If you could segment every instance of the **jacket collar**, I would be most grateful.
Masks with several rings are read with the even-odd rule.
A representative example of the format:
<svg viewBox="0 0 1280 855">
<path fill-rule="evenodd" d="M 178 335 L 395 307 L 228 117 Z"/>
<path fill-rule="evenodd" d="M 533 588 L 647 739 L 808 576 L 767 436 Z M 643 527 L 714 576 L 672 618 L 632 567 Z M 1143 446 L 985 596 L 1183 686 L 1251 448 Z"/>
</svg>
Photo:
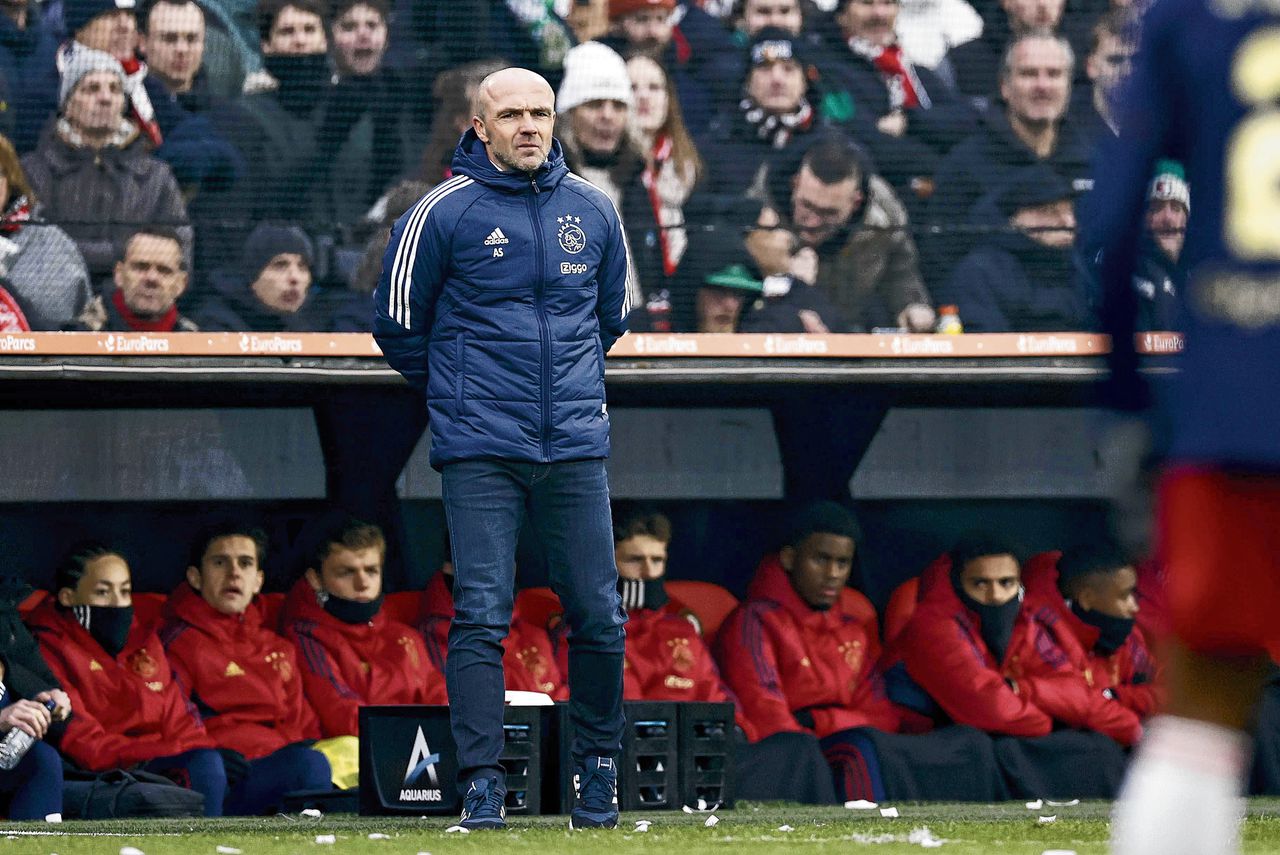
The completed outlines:
<svg viewBox="0 0 1280 855">
<path fill-rule="evenodd" d="M 370 631 L 370 627 L 381 627 L 386 620 L 385 611 L 381 608 L 371 621 L 357 624 L 345 623 L 327 612 L 317 601 L 316 592 L 305 577 L 298 579 L 286 596 L 281 615 L 282 626 L 287 626 L 295 621 L 308 621 L 352 635 L 359 635 Z"/>
<path fill-rule="evenodd" d="M 242 615 L 230 615 L 220 612 L 207 603 L 201 595 L 184 580 L 178 584 L 165 603 L 164 614 L 166 618 L 175 618 L 210 632 L 232 632 L 242 628 L 255 631 L 261 628 L 262 622 L 261 600 L 256 596 Z"/>
<path fill-rule="evenodd" d="M 845 614 L 840 599 L 827 611 L 815 609 L 802 600 L 794 588 L 777 554 L 764 556 L 747 591 L 749 599 L 770 601 L 777 604 L 801 625 L 818 630 L 835 628 L 844 622 Z"/>
<path fill-rule="evenodd" d="M 543 192 L 553 190 L 568 172 L 560 142 L 554 139 L 547 159 L 533 176 L 519 172 L 499 170 L 490 160 L 483 142 L 479 140 L 473 129 L 468 129 L 461 139 L 455 151 L 451 167 L 454 174 L 464 174 L 485 186 L 511 193 L 523 192 L 533 186 Z"/>
</svg>

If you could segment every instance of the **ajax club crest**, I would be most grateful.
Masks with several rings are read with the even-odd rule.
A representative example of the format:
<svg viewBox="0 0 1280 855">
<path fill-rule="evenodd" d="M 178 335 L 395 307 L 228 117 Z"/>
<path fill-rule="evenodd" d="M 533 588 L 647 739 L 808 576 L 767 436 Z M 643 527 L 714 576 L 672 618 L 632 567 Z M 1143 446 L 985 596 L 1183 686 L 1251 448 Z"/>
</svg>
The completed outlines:
<svg viewBox="0 0 1280 855">
<path fill-rule="evenodd" d="M 583 251 L 586 246 L 586 237 L 580 226 L 581 218 L 570 215 L 566 215 L 562 217 L 557 217 L 557 221 L 560 225 L 557 235 L 558 242 L 561 248 L 567 253 L 575 255 Z"/>
</svg>

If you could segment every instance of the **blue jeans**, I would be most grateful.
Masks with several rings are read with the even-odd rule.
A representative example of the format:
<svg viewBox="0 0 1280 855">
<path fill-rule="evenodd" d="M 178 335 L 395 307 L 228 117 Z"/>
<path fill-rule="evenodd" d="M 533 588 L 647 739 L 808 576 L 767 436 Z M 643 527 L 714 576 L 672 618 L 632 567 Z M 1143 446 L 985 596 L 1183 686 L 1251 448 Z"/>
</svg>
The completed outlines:
<svg viewBox="0 0 1280 855">
<path fill-rule="evenodd" d="M 63 812 L 63 771 L 61 755 L 45 741 L 36 741 L 13 770 L 0 771 L 0 794 L 10 796 L 7 815 L 10 820 L 42 820 L 49 814 Z"/>
<path fill-rule="evenodd" d="M 560 598 L 569 631 L 570 716 L 575 730 L 571 752 L 576 762 L 588 756 L 618 757 L 623 732 L 622 693 L 625 617 L 618 592 L 607 478 L 603 459 L 540 464 L 480 460 L 451 463 L 443 467 L 443 495 L 455 573 L 453 594 L 455 614 L 450 631 L 446 675 L 452 730 L 457 746 L 460 785 L 478 776 L 502 776 L 504 679 L 502 643 L 509 631 L 513 606 L 516 541 L 526 516 L 546 550 L 552 588 Z"/>
<path fill-rule="evenodd" d="M 205 796 L 205 817 L 221 817 L 227 789 L 225 767 L 221 755 L 213 748 L 191 750 L 178 755 L 156 758 L 144 764 L 143 768 L 147 771 L 163 775 Z"/>
<path fill-rule="evenodd" d="M 330 789 L 332 785 L 330 765 L 327 758 L 319 752 L 311 749 L 307 743 L 295 743 L 286 746 L 264 757 L 250 761 L 248 774 L 229 793 L 226 802 L 226 814 L 256 816 L 277 813 L 283 806 L 283 795 L 296 790 L 309 791 Z"/>
</svg>

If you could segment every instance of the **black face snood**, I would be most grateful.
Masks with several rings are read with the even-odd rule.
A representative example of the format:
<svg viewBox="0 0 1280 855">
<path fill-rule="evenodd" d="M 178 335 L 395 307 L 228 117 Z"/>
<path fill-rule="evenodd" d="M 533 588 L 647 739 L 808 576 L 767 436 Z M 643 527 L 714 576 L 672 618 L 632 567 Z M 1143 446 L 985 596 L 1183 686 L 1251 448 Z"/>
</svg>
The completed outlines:
<svg viewBox="0 0 1280 855">
<path fill-rule="evenodd" d="M 1080 620 L 1100 630 L 1100 635 L 1093 648 L 1102 656 L 1110 656 L 1124 644 L 1132 631 L 1135 622 L 1133 618 L 1118 618 L 1095 611 L 1082 609 L 1075 601 L 1070 601 L 1071 610 Z"/>
<path fill-rule="evenodd" d="M 655 610 L 660 608 L 668 602 L 668 598 L 662 578 L 647 580 L 623 579 L 618 580 L 618 589 L 624 608 L 628 611 L 647 609 Z"/>
<path fill-rule="evenodd" d="M 77 621 L 103 648 L 113 658 L 121 652 L 126 644 L 133 620 L 134 613 L 132 605 L 119 607 L 97 606 L 73 606 L 71 610 Z"/>
<path fill-rule="evenodd" d="M 328 614 L 345 623 L 352 625 L 371 622 L 379 612 L 383 602 L 383 594 L 371 601 L 364 602 L 342 598 L 327 592 L 321 591 L 317 593 L 317 600 Z"/>
<path fill-rule="evenodd" d="M 1017 617 L 1020 611 L 1024 594 L 1020 588 L 1018 595 L 1003 605 L 993 606 L 980 603 L 968 595 L 956 580 L 953 586 L 962 603 L 979 616 L 981 636 L 994 657 L 997 663 L 1003 663 Z"/>
<path fill-rule="evenodd" d="M 283 108 L 295 116 L 301 116 L 313 110 L 320 101 L 325 86 L 331 75 L 327 53 L 303 55 L 267 55 L 262 58 L 267 72 L 279 82 L 275 95 Z"/>
</svg>

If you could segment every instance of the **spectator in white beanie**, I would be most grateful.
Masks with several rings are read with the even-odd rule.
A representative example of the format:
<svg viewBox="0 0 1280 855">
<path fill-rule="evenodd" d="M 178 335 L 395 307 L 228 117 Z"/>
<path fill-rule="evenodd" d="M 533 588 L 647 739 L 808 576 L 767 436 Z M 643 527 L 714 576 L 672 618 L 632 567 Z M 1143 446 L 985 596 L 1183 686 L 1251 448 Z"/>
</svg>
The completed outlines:
<svg viewBox="0 0 1280 855">
<path fill-rule="evenodd" d="M 587 42 L 570 49 L 565 59 L 563 80 L 557 94 L 556 136 L 561 143 L 567 165 L 573 172 L 589 181 L 608 195 L 619 211 L 632 249 L 632 257 L 642 289 L 660 288 L 664 277 L 657 221 L 642 180 L 646 157 L 631 130 L 633 97 L 632 86 L 625 62 L 614 50 L 598 42 Z"/>
</svg>

